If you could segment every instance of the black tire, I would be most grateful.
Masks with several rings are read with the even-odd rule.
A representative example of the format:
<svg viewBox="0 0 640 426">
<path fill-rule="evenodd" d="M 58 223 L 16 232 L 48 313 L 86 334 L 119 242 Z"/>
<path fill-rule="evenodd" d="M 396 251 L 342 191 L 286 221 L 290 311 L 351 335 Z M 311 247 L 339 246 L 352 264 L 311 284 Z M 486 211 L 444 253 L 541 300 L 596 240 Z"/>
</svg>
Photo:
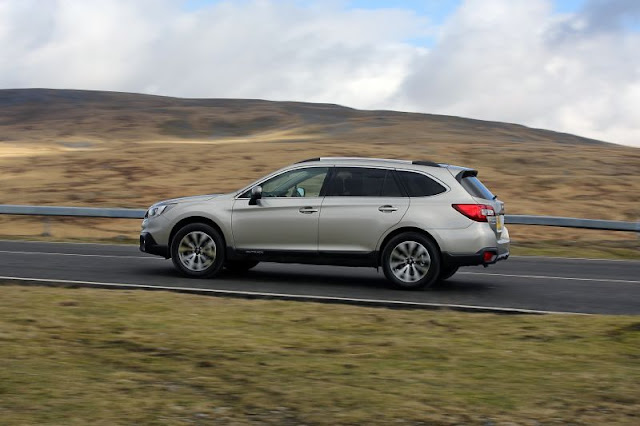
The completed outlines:
<svg viewBox="0 0 640 426">
<path fill-rule="evenodd" d="M 441 269 L 439 280 L 442 281 L 446 280 L 451 277 L 458 271 L 459 267 L 457 266 L 448 266 L 450 267 L 443 266 Z"/>
<path fill-rule="evenodd" d="M 398 288 L 412 290 L 427 288 L 435 284 L 440 273 L 440 253 L 438 248 L 428 237 L 416 232 L 407 232 L 393 237 L 383 249 L 381 261 L 384 274 L 391 283 Z"/>
<path fill-rule="evenodd" d="M 247 271 L 256 266 L 260 262 L 251 260 L 229 260 L 225 263 L 224 267 L 231 272 L 236 273 L 242 273 Z"/>
<path fill-rule="evenodd" d="M 225 247 L 224 240 L 218 231 L 209 225 L 201 223 L 193 223 L 185 226 L 176 233 L 171 244 L 171 255 L 173 263 L 177 270 L 187 277 L 200 278 L 211 277 L 219 273 L 223 266 L 225 261 Z"/>
</svg>

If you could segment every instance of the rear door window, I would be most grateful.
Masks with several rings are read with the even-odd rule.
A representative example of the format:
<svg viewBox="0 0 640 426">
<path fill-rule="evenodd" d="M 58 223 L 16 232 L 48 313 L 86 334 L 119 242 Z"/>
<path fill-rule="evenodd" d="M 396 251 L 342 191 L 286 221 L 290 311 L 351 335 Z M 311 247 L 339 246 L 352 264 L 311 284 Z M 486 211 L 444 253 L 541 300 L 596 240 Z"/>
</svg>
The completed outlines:
<svg viewBox="0 0 640 426">
<path fill-rule="evenodd" d="M 393 177 L 392 172 L 385 169 L 354 167 L 340 167 L 335 169 L 326 196 L 356 196 L 360 197 L 403 196 L 402 191 Z"/>
<path fill-rule="evenodd" d="M 397 175 L 409 197 L 418 197 L 431 196 L 446 192 L 446 188 L 442 185 L 424 174 L 406 171 L 396 171 Z"/>
<path fill-rule="evenodd" d="M 381 197 L 406 197 L 405 193 L 401 187 L 397 178 L 394 171 L 388 169 L 385 179 L 382 190 Z"/>
</svg>

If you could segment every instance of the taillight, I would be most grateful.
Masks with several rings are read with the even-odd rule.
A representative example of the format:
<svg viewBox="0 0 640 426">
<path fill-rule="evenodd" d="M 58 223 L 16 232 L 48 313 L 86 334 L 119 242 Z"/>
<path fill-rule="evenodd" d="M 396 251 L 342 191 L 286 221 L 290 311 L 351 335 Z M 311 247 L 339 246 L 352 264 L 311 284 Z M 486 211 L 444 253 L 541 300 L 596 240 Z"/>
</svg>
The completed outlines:
<svg viewBox="0 0 640 426">
<path fill-rule="evenodd" d="M 452 207 L 467 217 L 475 221 L 482 222 L 487 222 L 489 216 L 495 216 L 495 212 L 492 206 L 481 204 L 453 204 Z"/>
</svg>

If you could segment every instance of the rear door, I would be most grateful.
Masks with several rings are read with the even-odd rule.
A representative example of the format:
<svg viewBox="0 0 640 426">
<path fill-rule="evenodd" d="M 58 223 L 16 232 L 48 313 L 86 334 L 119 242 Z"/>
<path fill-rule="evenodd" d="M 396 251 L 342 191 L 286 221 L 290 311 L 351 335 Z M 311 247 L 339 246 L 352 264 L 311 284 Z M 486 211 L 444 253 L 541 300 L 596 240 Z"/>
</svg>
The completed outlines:
<svg viewBox="0 0 640 426">
<path fill-rule="evenodd" d="M 408 209 L 410 201 L 404 194 L 392 170 L 382 168 L 360 167 L 336 167 L 331 176 L 322 205 L 319 224 L 319 252 L 332 252 L 369 253 L 375 251 L 377 243 L 384 233 L 399 222 Z"/>
</svg>

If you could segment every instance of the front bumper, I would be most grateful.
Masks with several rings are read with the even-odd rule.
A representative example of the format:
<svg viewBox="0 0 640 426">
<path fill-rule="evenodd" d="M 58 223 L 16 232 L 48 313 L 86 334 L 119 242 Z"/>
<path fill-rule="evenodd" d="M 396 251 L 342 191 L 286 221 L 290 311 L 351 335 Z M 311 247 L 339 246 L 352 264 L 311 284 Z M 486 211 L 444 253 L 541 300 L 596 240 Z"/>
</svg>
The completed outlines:
<svg viewBox="0 0 640 426">
<path fill-rule="evenodd" d="M 156 242 L 149 232 L 142 232 L 140 235 L 140 245 L 139 247 L 140 251 L 151 254 L 165 257 L 166 259 L 170 258 L 169 247 L 157 244 Z"/>
</svg>

